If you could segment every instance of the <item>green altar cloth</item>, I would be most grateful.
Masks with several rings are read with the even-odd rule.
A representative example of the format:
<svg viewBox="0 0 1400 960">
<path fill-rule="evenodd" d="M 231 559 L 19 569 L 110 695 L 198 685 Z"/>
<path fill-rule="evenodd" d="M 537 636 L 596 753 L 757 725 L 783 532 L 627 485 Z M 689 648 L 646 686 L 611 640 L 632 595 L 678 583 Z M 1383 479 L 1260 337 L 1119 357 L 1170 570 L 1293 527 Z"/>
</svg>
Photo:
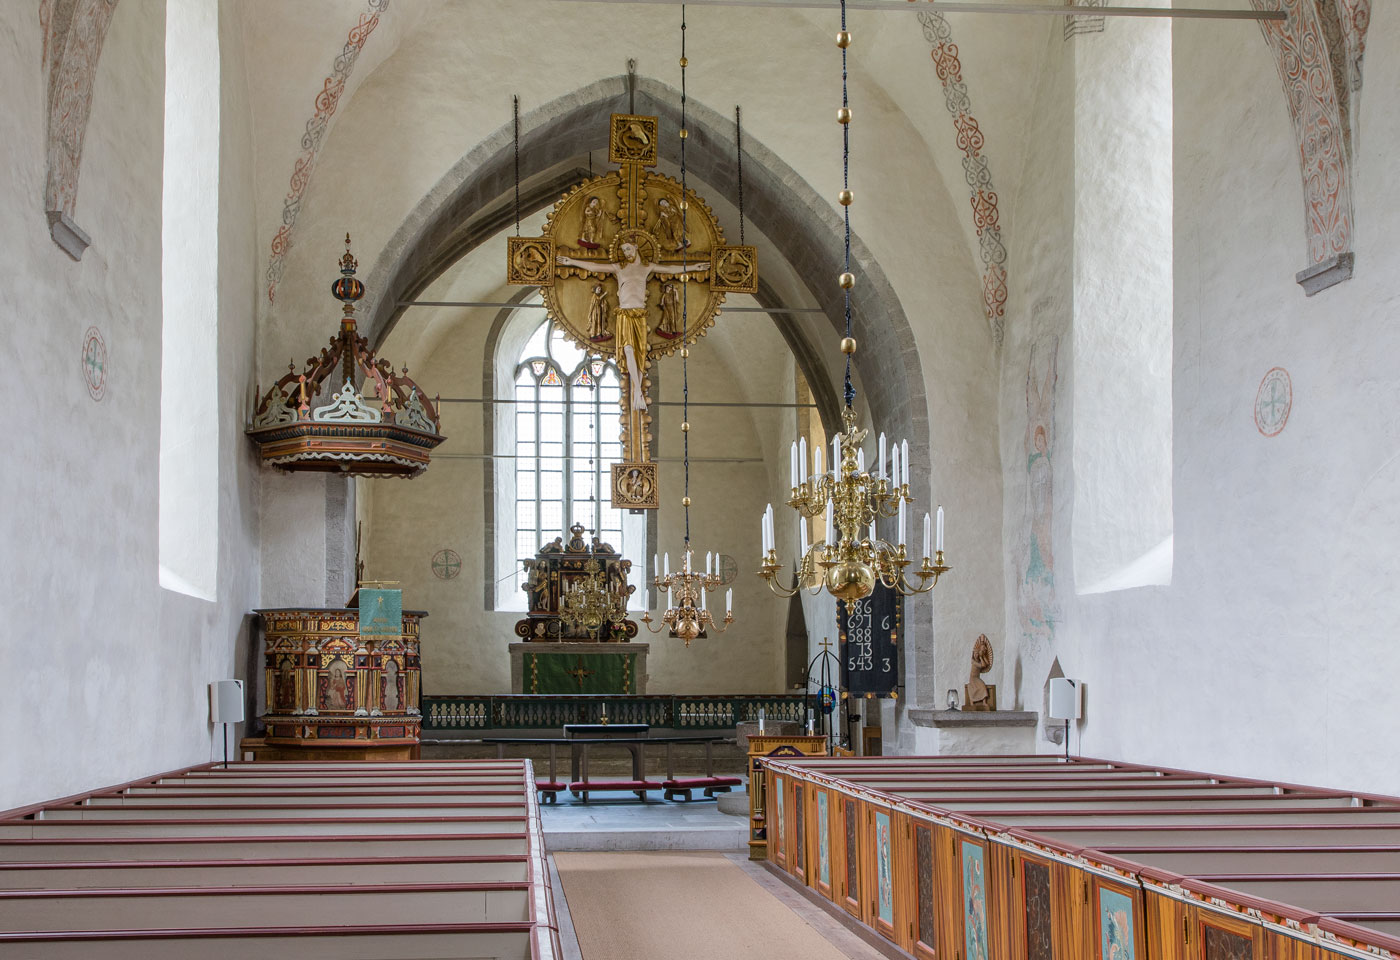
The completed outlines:
<svg viewBox="0 0 1400 960">
<path fill-rule="evenodd" d="M 637 691 L 635 669 L 637 653 L 602 654 L 552 653 L 532 653 L 524 655 L 525 691 L 534 694 L 631 694 Z"/>
</svg>

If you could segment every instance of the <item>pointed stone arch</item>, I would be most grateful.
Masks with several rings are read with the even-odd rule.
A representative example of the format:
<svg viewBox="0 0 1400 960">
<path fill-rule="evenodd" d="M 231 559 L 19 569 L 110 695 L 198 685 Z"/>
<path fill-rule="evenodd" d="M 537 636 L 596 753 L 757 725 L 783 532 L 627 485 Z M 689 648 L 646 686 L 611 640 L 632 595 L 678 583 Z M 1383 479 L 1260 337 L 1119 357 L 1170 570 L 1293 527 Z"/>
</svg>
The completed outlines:
<svg viewBox="0 0 1400 960">
<path fill-rule="evenodd" d="M 369 271 L 362 325 L 371 342 L 381 343 L 405 309 L 398 304 L 412 299 L 442 272 L 513 220 L 514 154 L 512 125 L 506 123 L 457 162 L 404 220 Z M 649 78 L 637 78 L 631 100 L 625 75 L 601 80 L 521 115 L 520 174 L 522 181 L 547 178 L 522 195 L 522 209 L 535 212 L 551 203 L 580 173 L 567 165 L 575 158 L 605 149 L 608 114 L 629 111 L 660 115 L 671 130 L 680 126 L 679 91 Z M 841 272 L 842 221 L 835 207 L 752 135 L 744 136 L 745 199 L 749 222 L 773 242 L 837 332 L 843 328 L 842 297 L 833 279 Z M 927 463 L 928 410 L 924 376 L 912 330 L 893 288 L 863 242 L 852 235 L 853 308 L 861 319 L 861 348 L 854 362 L 865 388 L 864 401 L 873 421 L 886 431 L 906 437 Z M 700 183 L 731 196 L 738 190 L 731 120 L 691 97 L 688 101 L 687 169 Z M 826 429 L 839 427 L 839 400 L 824 370 L 815 365 L 822 350 L 781 315 L 773 317 L 812 388 Z M 662 158 L 678 163 L 678 139 L 663 139 Z M 761 287 L 757 300 L 766 306 L 781 306 L 771 288 Z M 927 496 L 927 476 L 914 478 L 915 496 Z"/>
</svg>

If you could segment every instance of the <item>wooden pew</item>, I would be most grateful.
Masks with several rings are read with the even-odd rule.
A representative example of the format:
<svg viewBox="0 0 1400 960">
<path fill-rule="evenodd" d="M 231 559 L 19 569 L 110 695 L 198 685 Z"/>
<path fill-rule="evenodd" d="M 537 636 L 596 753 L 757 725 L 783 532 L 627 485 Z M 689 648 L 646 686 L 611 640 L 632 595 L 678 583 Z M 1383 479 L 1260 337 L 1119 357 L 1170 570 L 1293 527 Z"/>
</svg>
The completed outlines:
<svg viewBox="0 0 1400 960">
<path fill-rule="evenodd" d="M 483 957 L 560 960 L 561 952 L 530 765 L 525 761 L 363 764 L 234 764 L 165 775 L 0 815 L 0 955 L 38 958 L 106 957 L 281 957 L 440 958 Z"/>
</svg>

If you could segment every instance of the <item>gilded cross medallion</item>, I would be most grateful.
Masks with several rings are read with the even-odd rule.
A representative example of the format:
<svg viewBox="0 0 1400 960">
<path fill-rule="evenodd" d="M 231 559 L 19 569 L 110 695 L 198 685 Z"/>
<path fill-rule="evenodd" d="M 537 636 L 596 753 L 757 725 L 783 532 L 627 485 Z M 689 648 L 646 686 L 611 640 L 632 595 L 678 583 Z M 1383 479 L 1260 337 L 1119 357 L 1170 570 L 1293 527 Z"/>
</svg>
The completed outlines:
<svg viewBox="0 0 1400 960">
<path fill-rule="evenodd" d="M 654 509 L 660 504 L 656 465 L 650 458 L 650 364 L 703 336 L 719 314 L 727 292 L 757 293 L 757 260 L 755 247 L 725 245 L 722 230 L 705 200 L 673 179 L 648 169 L 658 161 L 659 118 L 616 114 L 610 120 L 609 160 L 619 167 L 575 186 L 555 204 L 541 236 L 508 238 L 508 283 L 539 286 L 550 318 L 587 352 L 614 356 L 622 376 L 622 441 L 625 460 L 612 468 L 612 505 L 623 509 Z"/>
</svg>

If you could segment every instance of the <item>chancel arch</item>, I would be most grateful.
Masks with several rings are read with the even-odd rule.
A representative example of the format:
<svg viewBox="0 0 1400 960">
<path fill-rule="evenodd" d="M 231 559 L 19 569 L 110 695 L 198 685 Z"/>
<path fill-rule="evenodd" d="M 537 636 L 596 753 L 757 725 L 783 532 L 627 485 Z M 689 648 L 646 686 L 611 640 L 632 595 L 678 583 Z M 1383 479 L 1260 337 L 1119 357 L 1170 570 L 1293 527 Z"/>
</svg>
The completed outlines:
<svg viewBox="0 0 1400 960">
<path fill-rule="evenodd" d="M 793 306 L 809 312 L 772 315 L 773 321 L 800 366 L 827 435 L 838 427 L 840 355 L 833 350 L 842 328 L 840 292 L 832 281 L 841 271 L 841 221 L 835 206 L 754 136 L 745 133 L 743 185 L 749 242 L 758 242 L 765 280 L 754 303 L 773 310 Z M 450 169 L 407 216 L 367 272 L 364 328 L 373 342 L 385 342 L 412 300 L 432 301 L 444 272 L 514 223 L 516 152 L 512 125 L 507 122 L 481 141 Z M 897 295 L 857 231 L 853 237 L 854 304 L 860 348 L 854 359 L 862 414 L 892 436 L 908 437 L 914 465 L 910 488 L 917 501 L 930 499 L 929 411 L 926 385 L 932 375 L 922 362 L 914 331 Z M 653 79 L 638 76 L 630 93 L 626 76 L 603 79 L 521 114 L 518 167 L 523 221 L 537 224 L 545 207 L 606 157 L 607 116 L 616 110 L 658 115 L 669 130 L 680 125 L 679 90 Z M 692 96 L 689 101 L 687 161 L 690 183 L 716 207 L 729 239 L 737 240 L 738 218 L 731 199 L 738 196 L 733 121 Z M 912 599 L 905 671 L 920 687 L 908 696 L 931 700 L 934 694 L 932 608 L 927 598 Z M 673 175 L 680 158 L 675 138 L 662 138 L 662 162 Z M 768 323 L 759 315 L 723 314 L 721 324 Z M 662 369 L 661 378 L 675 378 L 678 371 Z"/>
</svg>

